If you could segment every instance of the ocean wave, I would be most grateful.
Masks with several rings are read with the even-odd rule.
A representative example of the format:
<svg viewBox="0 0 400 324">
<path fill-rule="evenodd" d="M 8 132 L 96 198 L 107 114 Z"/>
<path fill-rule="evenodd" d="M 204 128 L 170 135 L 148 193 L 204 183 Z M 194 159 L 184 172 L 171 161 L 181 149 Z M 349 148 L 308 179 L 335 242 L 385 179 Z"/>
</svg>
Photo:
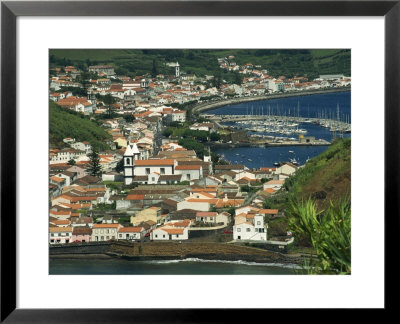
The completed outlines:
<svg viewBox="0 0 400 324">
<path fill-rule="evenodd" d="M 302 269 L 302 267 L 298 265 L 294 264 L 274 263 L 262 263 L 239 260 L 231 261 L 233 260 L 214 260 L 195 258 L 187 258 L 185 259 L 162 260 L 143 261 L 144 263 L 161 264 L 172 264 L 188 262 L 212 263 L 218 263 L 233 264 L 251 266 L 256 266 L 275 267 L 293 269 Z"/>
</svg>

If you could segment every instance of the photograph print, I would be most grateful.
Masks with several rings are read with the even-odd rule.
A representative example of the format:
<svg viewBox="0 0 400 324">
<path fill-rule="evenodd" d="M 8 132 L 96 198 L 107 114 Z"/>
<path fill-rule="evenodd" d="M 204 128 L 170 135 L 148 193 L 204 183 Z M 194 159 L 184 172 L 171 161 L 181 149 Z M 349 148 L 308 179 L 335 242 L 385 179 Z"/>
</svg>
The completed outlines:
<svg viewBox="0 0 400 324">
<path fill-rule="evenodd" d="M 49 49 L 49 275 L 90 275 L 99 274 L 122 275 L 266 275 L 351 274 L 351 49 L 231 49 Z"/>
</svg>

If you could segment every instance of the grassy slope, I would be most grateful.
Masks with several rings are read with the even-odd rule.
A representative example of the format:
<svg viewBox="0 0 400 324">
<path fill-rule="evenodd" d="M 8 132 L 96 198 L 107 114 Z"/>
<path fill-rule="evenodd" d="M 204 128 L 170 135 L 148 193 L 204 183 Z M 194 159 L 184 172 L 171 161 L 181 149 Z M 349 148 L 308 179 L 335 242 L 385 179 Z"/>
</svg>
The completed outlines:
<svg viewBox="0 0 400 324">
<path fill-rule="evenodd" d="M 310 160 L 305 167 L 298 170 L 294 176 L 286 180 L 285 184 L 290 191 L 266 200 L 270 206 L 287 212 L 288 204 L 290 199 L 299 200 L 314 197 L 319 210 L 327 208 L 330 202 L 336 203 L 341 199 L 346 197 L 350 198 L 351 190 L 351 143 L 350 139 L 344 140 L 340 139 L 329 147 L 325 152 Z M 288 219 L 285 217 L 270 221 L 268 233 L 270 238 L 284 237 L 289 229 L 288 224 Z M 303 252 L 308 250 L 304 248 L 304 243 L 298 242 Z M 320 198 L 316 198 L 317 194 L 319 192 Z M 322 198 L 324 194 L 320 193 L 325 193 L 326 197 Z M 298 248 L 291 246 L 295 250 Z"/>
<path fill-rule="evenodd" d="M 91 64 L 110 64 L 123 70 L 137 75 L 151 72 L 153 59 L 157 60 L 160 73 L 173 73 L 173 69 L 164 66 L 165 62 L 179 61 L 182 70 L 188 73 L 195 73 L 199 75 L 210 74 L 219 71 L 216 58 L 235 55 L 234 61 L 239 64 L 253 63 L 268 69 L 272 76 L 298 74 L 315 77 L 321 74 L 342 73 L 350 76 L 350 50 L 333 49 L 291 50 L 240 50 L 236 49 L 212 50 L 154 50 L 108 49 L 89 50 L 81 49 L 59 49 L 50 51 L 58 61 L 64 58 L 71 60 L 72 64 L 84 63 L 89 59 Z"/>
<path fill-rule="evenodd" d="M 74 114 L 61 108 L 52 101 L 50 104 L 50 144 L 61 145 L 63 138 L 69 137 L 74 138 L 78 141 L 89 141 L 92 145 L 101 149 L 107 149 L 107 145 L 102 142 L 106 139 L 111 139 L 111 136 L 102 128 L 92 121 L 80 114 Z"/>
<path fill-rule="evenodd" d="M 289 195 L 294 198 L 306 198 L 310 196 L 316 198 L 317 204 L 322 207 L 326 207 L 330 200 L 336 201 L 347 196 L 350 198 L 351 192 L 351 139 L 339 139 L 327 149 L 328 150 L 309 161 L 304 168 L 298 170 L 295 176 L 286 181 L 289 189 Z M 326 194 L 325 198 L 322 197 Z"/>
</svg>

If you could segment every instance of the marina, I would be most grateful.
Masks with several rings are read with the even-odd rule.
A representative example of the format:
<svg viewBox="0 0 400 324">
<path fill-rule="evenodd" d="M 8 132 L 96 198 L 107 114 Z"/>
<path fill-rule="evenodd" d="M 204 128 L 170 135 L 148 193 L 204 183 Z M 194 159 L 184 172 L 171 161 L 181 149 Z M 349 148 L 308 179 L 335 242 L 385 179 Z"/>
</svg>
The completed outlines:
<svg viewBox="0 0 400 324">
<path fill-rule="evenodd" d="M 233 132 L 246 131 L 251 141 L 247 142 L 214 143 L 210 146 L 215 153 L 223 155 L 225 159 L 233 164 L 243 164 L 250 168 L 256 168 L 277 165 L 281 162 L 289 162 L 302 165 L 315 156 L 325 151 L 334 139 L 340 137 L 351 137 L 351 116 L 350 105 L 351 93 L 346 91 L 341 93 L 320 94 L 303 97 L 293 97 L 227 106 L 207 111 L 206 115 L 221 132 L 228 131 Z"/>
<path fill-rule="evenodd" d="M 240 128 L 246 127 L 248 131 L 257 132 L 277 133 L 284 135 L 303 134 L 307 134 L 307 130 L 303 128 L 299 128 L 299 125 L 306 123 L 310 123 L 327 128 L 332 132 L 345 133 L 351 133 L 351 124 L 345 121 L 326 118 L 313 118 L 285 116 L 271 115 L 216 115 L 210 118 L 211 121 L 218 123 L 221 128 L 231 127 Z M 226 123 L 234 123 L 238 126 L 228 125 Z"/>
</svg>

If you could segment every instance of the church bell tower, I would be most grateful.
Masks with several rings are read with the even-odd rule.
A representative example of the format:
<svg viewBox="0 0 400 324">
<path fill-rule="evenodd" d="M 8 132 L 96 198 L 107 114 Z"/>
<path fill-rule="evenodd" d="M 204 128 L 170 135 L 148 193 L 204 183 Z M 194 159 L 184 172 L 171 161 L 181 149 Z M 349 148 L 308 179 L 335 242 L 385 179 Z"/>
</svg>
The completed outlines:
<svg viewBox="0 0 400 324">
<path fill-rule="evenodd" d="M 140 158 L 140 153 L 137 147 L 136 143 L 129 143 L 129 141 L 126 150 L 124 154 L 124 181 L 125 185 L 128 185 L 132 183 L 134 175 L 135 160 L 139 160 Z"/>
</svg>

